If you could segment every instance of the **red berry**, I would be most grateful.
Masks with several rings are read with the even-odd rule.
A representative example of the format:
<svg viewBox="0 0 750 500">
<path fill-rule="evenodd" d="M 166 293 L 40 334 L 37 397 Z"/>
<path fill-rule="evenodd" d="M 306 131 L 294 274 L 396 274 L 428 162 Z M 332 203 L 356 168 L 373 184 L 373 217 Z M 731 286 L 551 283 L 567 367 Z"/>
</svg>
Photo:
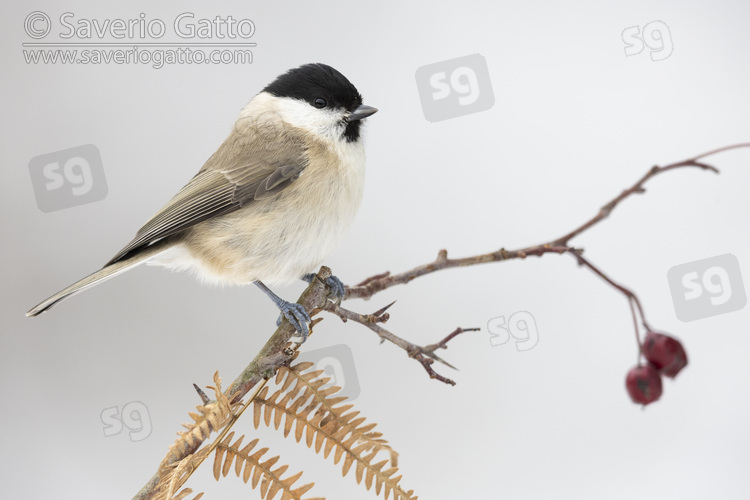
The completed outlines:
<svg viewBox="0 0 750 500">
<path fill-rule="evenodd" d="M 641 365 L 635 367 L 630 370 L 626 378 L 626 388 L 633 402 L 647 405 L 658 400 L 662 393 L 662 382 L 658 371 L 652 365 Z"/>
<path fill-rule="evenodd" d="M 676 376 L 688 363 L 687 356 L 683 347 L 679 341 L 667 335 L 653 332 L 648 332 L 643 343 L 643 353 L 646 359 L 657 369 L 664 375 L 671 378 Z"/>
</svg>

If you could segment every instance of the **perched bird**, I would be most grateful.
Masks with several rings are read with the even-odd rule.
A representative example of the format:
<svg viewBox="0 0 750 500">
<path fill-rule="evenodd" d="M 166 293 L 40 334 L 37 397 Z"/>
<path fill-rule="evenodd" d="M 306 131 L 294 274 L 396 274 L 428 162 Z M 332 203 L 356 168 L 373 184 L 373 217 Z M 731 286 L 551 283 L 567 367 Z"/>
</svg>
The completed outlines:
<svg viewBox="0 0 750 500">
<path fill-rule="evenodd" d="M 27 316 L 36 316 L 66 298 L 145 262 L 175 269 L 190 269 L 206 282 L 243 285 L 254 283 L 269 296 L 305 340 L 309 332 L 309 316 L 302 306 L 282 300 L 266 286 L 287 284 L 296 279 L 312 280 L 311 273 L 337 247 L 351 223 L 362 198 L 365 172 L 365 155 L 361 132 L 361 121 L 376 112 L 376 108 L 362 104 L 362 97 L 353 84 L 337 70 L 324 64 L 306 64 L 282 74 L 252 99 L 242 110 L 230 134 L 192 179 L 138 231 L 134 239 L 121 250 L 101 269 L 55 294 L 27 312 Z M 343 295 L 344 287 L 336 277 L 328 282 L 336 294 Z"/>
</svg>

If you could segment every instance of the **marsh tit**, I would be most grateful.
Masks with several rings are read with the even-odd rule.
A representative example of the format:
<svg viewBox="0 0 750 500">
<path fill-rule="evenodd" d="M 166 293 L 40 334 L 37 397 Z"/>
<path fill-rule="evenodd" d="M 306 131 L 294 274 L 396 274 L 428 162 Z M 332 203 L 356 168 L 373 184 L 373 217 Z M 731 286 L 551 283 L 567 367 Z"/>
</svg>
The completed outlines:
<svg viewBox="0 0 750 500">
<path fill-rule="evenodd" d="M 265 285 L 285 285 L 297 279 L 313 279 L 311 274 L 338 245 L 352 221 L 362 198 L 365 170 L 365 154 L 361 134 L 361 121 L 376 112 L 376 108 L 362 104 L 362 97 L 352 83 L 334 68 L 323 64 L 307 64 L 284 73 L 257 94 L 242 110 L 229 136 L 192 179 L 138 231 L 134 239 L 121 250 L 101 269 L 55 294 L 27 312 L 27 316 L 36 316 L 62 300 L 145 262 L 179 270 L 190 269 L 206 282 L 237 285 L 254 283 L 270 297 L 305 340 L 308 334 L 309 315 L 302 306 L 282 300 Z M 336 293 L 343 294 L 343 285 L 335 277 L 329 283 Z"/>
</svg>

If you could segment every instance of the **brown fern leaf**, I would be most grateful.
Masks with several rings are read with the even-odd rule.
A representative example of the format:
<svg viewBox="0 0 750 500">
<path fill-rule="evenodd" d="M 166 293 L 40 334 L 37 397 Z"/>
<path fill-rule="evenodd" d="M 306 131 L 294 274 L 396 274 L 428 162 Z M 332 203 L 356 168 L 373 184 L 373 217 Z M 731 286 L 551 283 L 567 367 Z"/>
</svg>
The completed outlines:
<svg viewBox="0 0 750 500">
<path fill-rule="evenodd" d="M 189 488 L 185 488 L 178 494 L 172 497 L 172 500 L 182 500 L 192 493 L 194 491 L 193 490 Z M 194 500 L 199 500 L 204 494 L 205 493 L 201 492 L 191 499 Z"/>
<path fill-rule="evenodd" d="M 325 372 L 321 370 L 303 373 L 314 364 L 307 362 L 296 365 L 292 369 L 284 368 L 277 373 L 276 383 L 281 384 L 281 388 L 269 399 L 274 399 L 283 393 L 287 393 L 279 403 L 290 410 L 308 414 L 312 413 L 314 417 L 320 417 L 320 427 L 326 426 L 330 421 L 335 423 L 330 429 L 334 432 L 346 426 L 352 432 L 357 435 L 359 443 L 367 443 L 380 450 L 386 450 L 391 453 L 392 465 L 396 465 L 397 455 L 390 447 L 384 439 L 380 439 L 381 433 L 368 432 L 377 425 L 359 426 L 364 422 L 364 418 L 354 420 L 360 412 L 348 412 L 354 405 L 337 406 L 347 397 L 330 397 L 342 388 L 335 386 L 321 388 L 330 382 L 330 378 L 320 376 Z M 306 444 L 311 448 L 314 437 L 312 429 L 307 427 Z M 286 436 L 290 432 L 293 421 L 288 414 L 284 432 Z M 278 412 L 274 414 L 274 425 L 278 429 L 283 414 Z M 304 427 L 298 424 L 295 437 L 299 442 Z M 309 398 L 310 402 L 301 411 L 297 411 L 306 403 Z M 318 453 L 321 441 L 315 444 Z M 288 403 L 297 398 L 290 407 Z M 266 426 L 270 417 L 266 415 Z"/>
<path fill-rule="evenodd" d="M 258 438 L 253 440 L 245 446 L 241 447 L 244 436 L 240 436 L 232 445 L 231 441 L 234 435 L 233 430 L 216 446 L 216 450 L 213 470 L 215 479 L 219 480 L 221 476 L 226 476 L 234 463 L 235 474 L 246 483 L 252 478 L 251 485 L 254 490 L 260 484 L 261 500 L 271 500 L 281 491 L 281 500 L 303 500 L 303 495 L 314 486 L 313 482 L 293 489 L 293 484 L 301 477 L 302 471 L 282 480 L 282 476 L 289 466 L 283 465 L 275 469 L 273 468 L 280 456 L 261 461 L 268 448 L 263 448 L 252 453 L 258 442 Z M 324 498 L 304 499 L 307 500 L 325 500 Z"/>
<path fill-rule="evenodd" d="M 333 464 L 338 464 L 343 458 L 342 475 L 346 476 L 352 465 L 356 464 L 355 474 L 358 485 L 364 478 L 366 490 L 370 490 L 374 484 L 378 496 L 383 489 L 386 500 L 393 493 L 394 500 L 417 500 L 412 490 L 406 491 L 398 484 L 402 476 L 393 476 L 397 471 L 397 454 L 382 437 L 381 433 L 373 431 L 376 424 L 365 424 L 365 417 L 359 417 L 359 411 L 352 411 L 353 405 L 341 403 L 347 398 L 333 396 L 342 388 L 328 385 L 331 378 L 323 376 L 323 370 L 307 371 L 314 363 L 304 362 L 289 368 L 280 368 L 275 381 L 279 389 L 269 396 L 270 389 L 265 386 L 254 400 L 254 424 L 257 429 L 261 422 L 278 430 L 283 422 L 283 433 L 286 438 L 294 428 L 294 437 L 299 443 L 304 436 L 306 445 L 327 458 L 333 452 Z M 391 467 L 385 468 L 388 460 L 374 461 L 381 452 L 389 454 Z"/>
<path fill-rule="evenodd" d="M 190 488 L 180 489 L 195 468 L 210 452 L 209 448 L 204 448 L 196 453 L 187 456 L 175 464 L 160 468 L 160 477 L 159 482 L 154 490 L 155 494 L 152 500 L 182 500 L 193 491 Z M 199 499 L 204 493 L 200 493 L 193 500 Z"/>
<path fill-rule="evenodd" d="M 187 451 L 198 446 L 211 432 L 222 428 L 230 419 L 235 408 L 240 403 L 230 404 L 228 399 L 221 390 L 221 380 L 217 371 L 214 375 L 215 386 L 208 387 L 214 391 L 216 400 L 206 405 L 197 406 L 198 413 L 188 413 L 193 420 L 193 424 L 183 424 L 186 430 L 178 433 L 178 438 L 170 447 L 167 455 L 159 466 L 159 482 L 155 489 L 156 493 L 155 500 L 181 500 L 192 492 L 187 488 L 180 491 L 180 487 L 185 483 L 192 472 L 210 453 L 210 448 L 204 448 L 196 452 L 190 453 L 175 463 L 175 458 Z M 201 492 L 196 498 L 202 497 Z"/>
<path fill-rule="evenodd" d="M 217 371 L 214 375 L 214 386 L 208 386 L 215 392 L 215 401 L 204 405 L 195 406 L 199 413 L 190 412 L 189 415 L 194 422 L 182 425 L 187 430 L 179 432 L 176 441 L 170 446 L 169 451 L 160 466 L 160 470 L 187 450 L 193 449 L 207 437 L 212 432 L 222 428 L 232 415 L 232 411 L 241 403 L 230 404 L 230 399 L 221 391 L 221 380 Z"/>
</svg>

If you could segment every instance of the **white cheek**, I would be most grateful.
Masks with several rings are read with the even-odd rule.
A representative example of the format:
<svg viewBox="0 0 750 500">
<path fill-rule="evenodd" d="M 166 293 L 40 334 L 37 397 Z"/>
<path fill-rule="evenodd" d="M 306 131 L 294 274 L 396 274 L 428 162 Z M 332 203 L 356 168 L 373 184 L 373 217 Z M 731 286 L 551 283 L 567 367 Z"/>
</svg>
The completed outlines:
<svg viewBox="0 0 750 500">
<path fill-rule="evenodd" d="M 279 105 L 281 115 L 284 120 L 296 127 L 301 128 L 317 135 L 331 138 L 331 139 L 340 137 L 344 127 L 341 121 L 342 116 L 341 113 L 325 109 L 317 109 L 301 101 L 285 99 Z"/>
<path fill-rule="evenodd" d="M 277 98 L 267 93 L 260 93 L 243 109 L 240 115 L 240 119 L 261 115 L 270 112 L 278 115 L 279 119 L 293 126 L 330 139 L 330 140 L 339 139 L 344 131 L 345 125 L 342 121 L 345 112 L 315 108 L 306 102 L 301 100 L 288 98 Z"/>
</svg>

